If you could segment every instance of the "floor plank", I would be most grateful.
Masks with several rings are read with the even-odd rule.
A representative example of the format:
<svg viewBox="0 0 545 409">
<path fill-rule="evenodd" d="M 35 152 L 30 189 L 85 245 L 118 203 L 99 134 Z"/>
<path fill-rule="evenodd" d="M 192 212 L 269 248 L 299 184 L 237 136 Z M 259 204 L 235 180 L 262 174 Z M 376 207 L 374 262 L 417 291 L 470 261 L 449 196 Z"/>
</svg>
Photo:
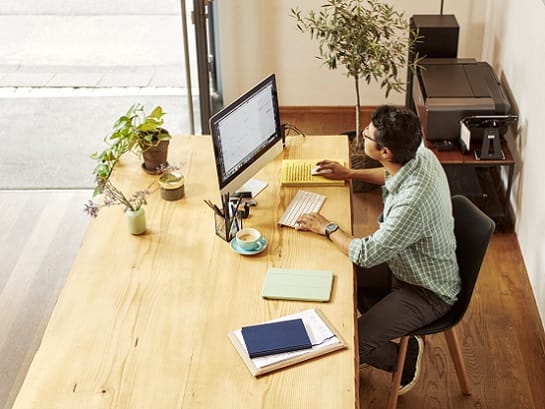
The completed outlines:
<svg viewBox="0 0 545 409">
<path fill-rule="evenodd" d="M 90 191 L 1 191 L 0 196 L 0 224 L 1 228 L 0 243 L 0 312 L 0 408 L 10 408 L 36 351 L 39 345 L 50 315 L 89 222 L 89 216 L 83 214 L 83 204 L 90 196 Z"/>
</svg>

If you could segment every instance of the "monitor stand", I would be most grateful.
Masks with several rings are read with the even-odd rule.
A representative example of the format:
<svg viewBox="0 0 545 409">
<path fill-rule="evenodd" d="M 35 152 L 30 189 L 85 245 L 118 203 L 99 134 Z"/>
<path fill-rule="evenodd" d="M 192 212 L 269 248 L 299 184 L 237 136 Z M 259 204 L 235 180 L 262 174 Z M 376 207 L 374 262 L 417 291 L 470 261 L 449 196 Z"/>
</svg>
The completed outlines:
<svg viewBox="0 0 545 409">
<path fill-rule="evenodd" d="M 254 198 L 263 190 L 268 186 L 268 183 L 262 180 L 254 178 L 251 178 L 240 187 L 236 192 L 251 192 L 252 194 L 252 198 Z"/>
</svg>

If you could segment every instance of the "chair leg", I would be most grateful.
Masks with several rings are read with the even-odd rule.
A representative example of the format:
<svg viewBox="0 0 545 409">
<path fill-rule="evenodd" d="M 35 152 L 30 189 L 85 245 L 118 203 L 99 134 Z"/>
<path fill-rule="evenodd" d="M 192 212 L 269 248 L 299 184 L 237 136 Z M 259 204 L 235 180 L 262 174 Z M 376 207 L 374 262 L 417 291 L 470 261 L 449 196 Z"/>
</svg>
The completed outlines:
<svg viewBox="0 0 545 409">
<path fill-rule="evenodd" d="M 400 339 L 397 366 L 397 370 L 393 373 L 392 387 L 388 407 L 388 409 L 396 409 L 397 405 L 398 396 L 402 374 L 405 361 L 409 338 L 409 336 L 405 336 Z"/>
<path fill-rule="evenodd" d="M 468 379 L 466 374 L 466 370 L 461 350 L 458 339 L 452 327 L 444 332 L 445 337 L 450 354 L 453 361 L 460 386 L 464 395 L 471 395 Z"/>
</svg>

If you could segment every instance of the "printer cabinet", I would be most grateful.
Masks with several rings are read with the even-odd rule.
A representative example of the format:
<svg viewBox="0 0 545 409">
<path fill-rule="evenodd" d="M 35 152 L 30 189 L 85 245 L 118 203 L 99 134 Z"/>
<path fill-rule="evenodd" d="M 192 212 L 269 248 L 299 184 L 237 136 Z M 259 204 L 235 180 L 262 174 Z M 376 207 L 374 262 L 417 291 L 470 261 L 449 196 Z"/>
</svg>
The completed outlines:
<svg viewBox="0 0 545 409">
<path fill-rule="evenodd" d="M 514 172 L 514 160 L 507 144 L 502 142 L 502 149 L 505 156 L 504 160 L 477 160 L 472 153 L 463 154 L 460 150 L 446 151 L 438 151 L 433 144 L 428 141 L 427 145 L 434 152 L 445 169 L 452 195 L 457 194 L 465 195 L 496 222 L 497 226 L 505 230 L 510 229 L 512 225 L 509 212 L 509 200 L 511 192 Z M 507 168 L 508 175 L 507 180 L 507 185 L 504 189 L 500 179 L 500 172 L 503 167 Z"/>
</svg>

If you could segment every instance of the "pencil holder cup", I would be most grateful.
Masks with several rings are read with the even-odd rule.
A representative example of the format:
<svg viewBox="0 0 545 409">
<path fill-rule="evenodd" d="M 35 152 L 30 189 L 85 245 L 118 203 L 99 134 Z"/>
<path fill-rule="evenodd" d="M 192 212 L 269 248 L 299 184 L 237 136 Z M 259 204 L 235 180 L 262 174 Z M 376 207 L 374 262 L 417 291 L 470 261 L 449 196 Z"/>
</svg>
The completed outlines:
<svg viewBox="0 0 545 409">
<path fill-rule="evenodd" d="M 234 238 L 236 234 L 242 227 L 242 219 L 239 214 L 231 217 L 226 218 L 218 214 L 214 214 L 215 230 L 216 235 L 217 235 L 225 241 L 230 242 Z"/>
</svg>

